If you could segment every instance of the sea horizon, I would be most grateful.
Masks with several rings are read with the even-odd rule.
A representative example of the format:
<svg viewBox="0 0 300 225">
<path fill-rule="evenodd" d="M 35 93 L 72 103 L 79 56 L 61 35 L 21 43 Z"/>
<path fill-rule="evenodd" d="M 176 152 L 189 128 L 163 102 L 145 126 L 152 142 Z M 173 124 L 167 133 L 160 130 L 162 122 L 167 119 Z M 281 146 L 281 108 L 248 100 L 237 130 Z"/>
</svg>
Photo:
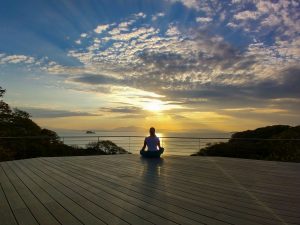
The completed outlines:
<svg viewBox="0 0 300 225">
<path fill-rule="evenodd" d="M 146 129 L 144 132 L 134 131 L 105 131 L 89 130 L 95 133 L 88 133 L 84 130 L 73 130 L 53 129 L 58 135 L 64 143 L 68 145 L 80 147 L 84 147 L 91 142 L 95 142 L 105 140 L 109 140 L 133 154 L 138 154 L 143 144 L 144 138 L 149 135 Z M 232 133 L 226 132 L 178 132 L 173 132 L 157 132 L 157 136 L 160 138 L 162 146 L 165 148 L 165 155 L 190 155 L 198 151 L 203 148 L 209 143 L 226 142 L 230 137 Z M 215 138 L 227 138 L 223 140 Z"/>
</svg>

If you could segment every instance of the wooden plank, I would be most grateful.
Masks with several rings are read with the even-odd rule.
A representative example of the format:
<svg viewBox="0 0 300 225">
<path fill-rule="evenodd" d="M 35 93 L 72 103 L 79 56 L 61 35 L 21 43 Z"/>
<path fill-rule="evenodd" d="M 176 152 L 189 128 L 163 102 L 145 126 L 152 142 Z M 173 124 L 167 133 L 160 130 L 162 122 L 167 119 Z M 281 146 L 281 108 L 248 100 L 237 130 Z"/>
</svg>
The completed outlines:
<svg viewBox="0 0 300 225">
<path fill-rule="evenodd" d="M 285 202 L 291 200 L 291 198 L 286 198 L 288 199 L 282 199 L 278 201 L 276 201 L 276 206 L 275 203 L 273 206 L 277 208 L 280 208 L 280 210 L 279 214 L 290 214 L 292 216 L 296 217 L 298 214 L 298 220 L 299 218 L 299 213 L 298 213 L 294 210 L 295 208 L 296 207 L 292 208 L 293 206 L 297 201 L 297 199 L 294 199 L 294 204 L 293 201 L 290 203 Z M 293 185 L 288 183 L 283 182 L 281 183 L 283 183 L 285 187 L 291 185 L 289 186 Z M 286 211 L 286 206 L 290 206 L 289 210 L 293 210 L 291 211 Z M 251 174 L 247 173 L 250 177 L 249 179 L 252 179 Z M 261 183 L 264 183 L 264 180 L 260 180 Z M 265 189 L 269 192 L 271 191 L 269 189 Z M 234 179 L 238 181 L 240 180 L 238 179 Z M 262 202 L 264 202 L 260 200 L 262 199 L 259 200 Z M 177 175 L 174 176 L 177 177 Z M 273 194 L 273 193 L 274 192 L 270 193 Z M 255 198 L 257 197 L 256 195 Z M 298 203 L 299 205 L 299 200 Z M 249 191 L 248 189 L 247 191 Z M 252 192 L 251 194 L 253 194 Z M 274 203 L 274 201 L 272 202 Z M 222 184 L 223 186 L 223 183 Z"/>
<path fill-rule="evenodd" d="M 300 224 L 300 195 L 298 191 L 300 166 L 294 163 L 282 163 L 212 157 L 166 157 L 162 165 L 154 165 L 145 161 L 136 155 L 117 155 L 113 156 L 61 157 L 23 160 L 1 163 L 4 169 L 0 169 L 0 216 L 5 214 L 15 224 L 28 224 L 30 220 L 43 224 L 51 224 L 49 220 L 55 223 L 68 224 L 64 216 L 70 216 L 76 222 L 87 224 L 200 224 L 241 224 L 245 225 L 260 224 Z M 24 212 L 24 220 L 21 219 Z"/>
<path fill-rule="evenodd" d="M 2 186 L 2 183 L 0 183 L 0 219 L 1 225 L 17 225 L 17 223 L 12 211 L 4 193 Z"/>
<path fill-rule="evenodd" d="M 169 180 L 164 179 L 164 184 L 160 185 L 158 185 L 160 190 L 164 191 L 168 191 L 170 186 L 173 187 L 171 191 L 176 190 L 178 194 L 182 196 L 187 198 L 191 198 L 191 197 L 196 200 L 202 201 L 204 200 L 202 199 L 207 197 L 201 193 L 199 193 L 199 189 L 192 191 L 187 184 L 188 183 L 170 183 Z M 138 182 L 139 184 L 143 185 L 149 185 L 149 183 L 151 187 L 155 188 L 155 185 L 152 184 L 155 183 L 155 175 L 151 174 L 151 171 L 146 171 L 146 177 L 139 178 L 133 177 L 129 177 L 130 181 Z M 113 174 L 118 174 L 118 171 L 126 171 L 126 168 L 121 170 L 117 168 L 110 168 L 109 169 L 108 164 L 100 168 L 99 169 L 100 166 L 93 167 L 90 163 L 88 167 L 91 171 L 95 168 L 97 173 L 101 173 L 98 171 L 105 171 L 106 173 Z M 254 202 L 252 203 L 253 207 L 252 208 L 247 205 L 245 206 L 248 212 L 252 210 L 251 209 L 255 211 L 255 215 L 257 216 L 257 209 L 259 206 Z M 222 200 L 223 201 L 226 201 L 225 196 L 222 196 L 218 198 L 217 199 L 214 195 L 212 198 L 213 200 L 217 200 L 218 204 L 222 204 Z M 239 204 L 238 207 L 242 207 L 244 206 L 240 203 L 242 202 L 236 202 Z M 74 165 L 80 166 L 77 162 Z M 224 206 L 228 205 L 227 201 Z M 102 175 L 107 175 L 104 173 L 102 173 Z M 244 196 L 245 198 L 249 196 Z"/>
<path fill-rule="evenodd" d="M 55 201 L 42 189 L 38 186 L 28 177 L 19 171 L 16 166 L 13 162 L 9 162 L 8 164 L 12 170 L 16 172 L 19 176 L 24 184 L 28 187 L 35 196 L 60 223 L 65 224 L 82 224 L 65 209 Z M 22 162 L 23 161 L 18 161 L 18 164 Z"/>
<path fill-rule="evenodd" d="M 224 186 L 224 182 L 217 181 L 220 183 L 213 184 L 209 184 L 205 178 L 204 180 L 201 176 L 201 182 L 195 181 L 194 177 L 188 177 L 188 176 L 182 179 L 181 175 L 178 175 L 178 173 L 172 173 L 173 176 L 171 176 L 176 178 L 176 182 L 181 182 L 181 180 L 186 183 L 188 182 L 194 188 L 186 187 L 184 188 L 188 190 L 191 189 L 195 189 L 193 190 L 197 192 L 201 187 L 201 193 L 203 193 L 207 192 L 207 194 L 212 194 L 217 196 L 215 197 L 221 198 L 225 195 L 229 195 L 231 197 L 230 198 L 234 199 L 239 202 L 243 202 L 248 204 L 254 201 L 249 197 L 251 196 L 245 196 L 245 194 L 241 195 L 240 194 L 239 192 L 236 192 L 236 186 L 234 189 L 233 187 L 229 189 L 220 187 L 221 182 L 223 187 Z M 280 207 L 283 209 L 288 206 L 293 204 L 293 201 L 297 201 L 294 196 L 294 198 L 285 198 L 280 201 L 280 199 L 277 199 L 276 203 L 281 203 L 276 207 Z M 202 185 L 197 187 L 195 183 L 201 184 Z M 208 185 L 208 189 L 203 189 L 203 187 L 207 186 Z M 164 176 L 169 176 L 164 171 Z M 235 189 L 235 191 L 234 192 L 231 190 Z M 274 193 L 275 192 L 270 193 L 273 195 Z M 188 179 L 190 179 L 190 183 L 189 181 Z M 212 192 L 211 190 L 213 190 L 213 194 Z M 91 163 L 88 164 L 91 165 Z M 284 183 L 286 182 L 281 182 Z"/>
<path fill-rule="evenodd" d="M 213 159 L 209 160 L 211 161 L 219 166 L 220 166 L 232 175 L 234 175 L 239 176 L 239 180 L 250 181 L 251 178 L 251 182 L 247 182 L 253 185 L 253 181 L 258 180 L 257 186 L 264 185 L 268 184 L 266 185 L 282 186 L 282 181 L 286 181 L 283 183 L 287 183 L 290 185 L 286 188 L 290 188 L 299 184 L 299 178 L 296 177 L 298 176 L 291 177 L 287 177 L 287 174 L 281 171 L 281 175 L 279 176 L 275 173 L 270 173 L 266 171 L 258 171 L 257 172 L 255 168 L 247 167 L 243 166 L 241 167 L 238 162 L 232 164 L 234 164 L 235 165 L 231 165 L 220 163 L 220 162 Z M 245 176 L 245 172 L 249 175 L 251 175 L 251 177 Z M 300 170 L 297 171 L 300 172 Z"/>
<path fill-rule="evenodd" d="M 62 191 L 66 190 L 66 188 L 70 188 L 74 193 L 71 195 L 69 190 L 68 192 L 73 200 L 76 192 L 77 196 L 75 196 L 76 200 L 79 196 L 83 197 L 79 199 L 80 202 L 84 202 L 83 198 L 88 199 L 94 204 L 85 205 L 85 208 L 92 211 L 100 216 L 103 221 L 108 224 L 129 224 L 127 223 L 136 224 L 151 224 L 135 215 L 127 212 L 127 211 L 115 205 L 107 203 L 105 199 L 96 198 L 98 196 L 89 194 L 89 190 L 85 190 L 76 185 L 70 185 L 66 179 L 62 179 L 56 174 L 47 173 L 47 165 L 38 163 L 36 160 L 29 163 L 31 164 L 26 167 L 41 177 L 46 177 L 49 182 L 57 187 Z M 117 214 L 123 215 L 124 218 L 118 217 Z M 43 165 L 43 170 L 38 169 Z M 128 223 L 125 222 L 127 219 Z"/>
<path fill-rule="evenodd" d="M 205 218 L 189 211 L 181 208 L 177 208 L 173 207 L 164 202 L 160 201 L 156 201 L 155 205 L 155 200 L 148 197 L 147 200 L 145 199 L 142 201 L 134 195 L 134 198 L 129 195 L 129 193 L 125 193 L 118 190 L 117 192 L 112 190 L 110 187 L 108 188 L 102 186 L 102 189 L 96 188 L 86 183 L 71 177 L 57 170 L 47 166 L 43 162 L 44 168 L 44 172 L 51 176 L 51 175 L 65 184 L 72 187 L 77 188 L 82 187 L 82 192 L 88 196 L 89 192 L 94 193 L 92 196 L 94 200 L 95 199 L 93 196 L 97 196 L 97 194 L 101 196 L 103 193 L 101 190 L 108 192 L 120 198 L 132 203 L 133 202 L 138 205 L 147 205 L 146 209 L 148 207 L 154 204 L 155 208 L 154 210 L 152 206 L 150 210 L 154 211 L 158 214 L 162 215 L 166 217 L 166 212 L 170 211 L 168 217 L 174 220 L 179 223 L 188 224 L 195 224 L 195 222 L 201 223 L 205 222 L 205 219 L 209 221 L 209 218 Z M 210 222 L 214 221 L 216 225 L 218 221 L 214 219 L 210 219 Z M 225 224 L 220 221 L 219 224 Z"/>
<path fill-rule="evenodd" d="M 264 212 L 267 213 L 265 212 L 270 213 L 276 218 L 277 217 L 277 213 L 278 213 L 277 211 L 275 215 L 274 212 L 268 209 L 269 208 L 265 206 L 267 205 L 261 205 L 262 207 L 266 207 L 267 211 Z M 298 221 L 299 219 L 300 218 L 293 218 L 295 219 L 291 218 L 287 218 L 291 221 L 295 220 Z M 290 215 L 290 216 L 294 216 L 295 217 L 296 215 L 295 213 L 294 215 Z M 282 218 L 277 218 L 279 220 Z M 282 213 L 280 210 L 279 213 Z M 256 199 L 254 198 L 254 200 L 258 200 Z M 89 164 L 90 166 L 90 163 Z"/>
<path fill-rule="evenodd" d="M 47 209 L 33 194 L 19 178 L 16 174 L 14 174 L 8 166 L 7 163 L 3 163 L 2 166 L 5 171 L 10 178 L 11 181 L 14 186 L 23 200 L 26 204 L 28 208 L 31 212 L 39 224 L 52 225 L 59 225 L 59 223 Z"/>
<path fill-rule="evenodd" d="M 50 196 L 55 200 L 49 203 L 55 204 L 55 201 L 60 205 L 66 210 L 65 213 L 60 213 L 58 212 L 60 216 L 68 215 L 67 211 L 71 213 L 72 217 L 76 217 L 77 220 L 72 219 L 77 222 L 75 223 L 92 224 L 105 224 L 105 223 L 87 211 L 77 203 L 63 194 L 56 188 L 50 185 L 45 181 L 40 178 L 34 174 L 30 173 L 26 167 L 20 166 L 20 165 L 19 161 L 18 163 L 14 161 L 13 164 L 15 165 L 14 170 L 16 173 L 21 174 L 23 178 L 28 177 L 42 189 Z M 29 182 L 27 181 L 24 178 L 24 182 Z"/>
<path fill-rule="evenodd" d="M 176 224 L 170 217 L 170 220 L 169 220 L 160 215 L 154 213 L 144 209 L 130 202 L 125 201 L 110 194 L 103 192 L 97 196 L 104 198 L 108 201 L 113 202 L 118 205 L 123 207 L 126 208 L 127 211 L 134 213 L 139 216 L 148 221 L 152 221 L 152 223 L 159 224 Z M 160 212 L 160 214 L 163 214 L 163 212 Z M 186 224 L 189 224 L 187 220 Z"/>
<path fill-rule="evenodd" d="M 281 205 L 284 207 L 286 206 L 284 206 L 288 199 L 289 204 L 291 202 L 292 204 L 294 198 L 295 200 L 296 201 L 298 200 L 296 199 L 295 198 L 296 197 L 292 198 L 287 197 L 285 200 L 286 201 L 280 202 L 282 203 L 278 205 L 282 206 Z M 177 175 L 179 174 L 174 173 L 174 176 L 172 176 L 178 178 L 178 180 L 180 180 L 180 176 Z M 273 193 L 275 192 L 270 192 L 269 194 L 273 196 L 275 195 Z M 231 187 L 229 190 L 229 191 L 234 189 L 234 187 Z M 222 186 L 224 186 L 224 182 L 222 182 Z M 193 180 L 195 179 L 191 179 L 192 184 L 193 182 Z M 216 191 L 216 189 L 214 186 L 214 191 Z M 214 184 L 217 185 L 218 185 L 218 183 Z M 242 201 L 243 201 L 243 199 L 239 200 Z M 216 179 L 212 179 L 210 180 L 214 180 Z M 251 190 L 254 191 L 256 190 Z M 268 193 L 264 193 L 267 194 L 268 194 Z M 220 184 L 219 186 L 221 186 Z M 232 190 L 231 192 L 233 192 Z M 203 186 L 203 183 L 202 184 Z"/>
<path fill-rule="evenodd" d="M 176 175 L 181 174 L 190 178 L 192 178 L 191 182 L 194 182 L 197 178 L 198 175 L 204 175 L 203 172 L 210 178 L 213 178 L 219 182 L 225 182 L 227 180 L 221 170 L 219 170 L 218 165 L 216 166 L 216 162 L 212 159 L 208 161 L 211 161 L 210 165 L 205 167 L 195 164 L 189 165 L 182 167 L 182 164 L 177 165 L 177 164 L 171 166 L 173 175 L 176 171 Z M 237 169 L 230 169 L 235 166 L 228 168 L 223 168 L 230 172 L 237 172 L 238 175 L 242 175 L 241 178 L 246 178 L 246 180 L 250 180 L 244 176 L 244 172 L 250 173 L 252 177 L 251 178 L 259 179 L 261 177 L 259 184 L 269 184 L 268 181 L 272 181 L 271 185 L 282 186 L 283 181 L 290 181 L 292 180 L 285 180 L 286 176 L 283 176 L 279 179 L 276 175 L 272 174 L 272 176 L 268 175 L 262 177 L 260 173 L 253 172 L 253 168 L 244 168 L 244 170 Z M 148 162 L 148 160 L 143 160 L 137 161 L 137 157 L 130 160 L 124 161 L 124 166 L 126 166 L 126 161 L 129 164 L 146 164 L 143 162 Z M 287 188 L 293 186 L 297 186 L 300 182 L 294 182 L 297 178 L 293 178 L 293 182 L 288 182 L 290 184 Z M 168 172 L 168 168 L 170 168 L 169 162 L 164 172 Z M 201 173 L 199 174 L 199 172 L 195 173 L 194 168 L 198 168 Z M 218 171 L 219 176 L 215 176 Z M 277 184 L 274 184 L 274 181 L 277 181 Z M 185 168 L 183 170 L 179 168 Z M 239 170 L 242 173 L 238 173 Z M 252 179 L 251 184 L 253 185 Z M 237 164 L 239 163 L 235 163 L 235 165 Z"/>
<path fill-rule="evenodd" d="M 273 216 L 281 215 L 284 219 L 289 221 L 291 222 L 295 222 L 299 221 L 299 209 L 298 211 L 299 205 L 299 200 L 296 199 L 292 202 L 286 202 L 290 200 L 290 198 L 284 199 L 284 198 L 280 201 L 265 202 L 260 198 L 256 198 L 259 196 L 254 196 L 254 198 L 252 199 L 259 200 L 260 204 L 267 208 L 269 212 L 275 215 Z M 289 185 L 293 185 L 289 183 L 282 182 L 286 188 L 287 184 Z M 175 172 L 174 177 L 178 178 L 177 174 Z M 295 205 L 298 200 L 298 207 L 295 207 Z M 270 194 L 274 194 L 274 190 L 273 192 L 272 189 Z M 267 189 L 266 189 L 269 193 L 271 191 Z M 265 180 L 261 180 L 262 183 Z M 249 192 L 249 189 L 245 191 Z M 249 194 L 253 195 L 253 192 Z M 294 193 L 296 193 L 295 190 Z M 284 218 L 287 217 L 289 218 Z"/>
<path fill-rule="evenodd" d="M 102 185 L 95 188 L 93 188 L 97 191 L 94 193 L 103 193 L 103 191 L 108 191 L 110 194 L 110 192 L 112 189 L 109 185 L 108 187 L 110 188 L 106 189 L 105 188 L 106 183 L 105 185 L 104 183 L 104 186 Z M 88 180 L 84 182 L 86 183 L 85 184 L 92 182 L 93 184 L 93 181 Z M 84 179 L 84 177 L 80 177 L 80 180 Z M 204 218 L 202 218 L 203 222 L 205 222 L 205 218 Z M 87 188 L 91 189 L 92 186 L 89 187 L 88 185 Z M 214 223 L 216 223 L 219 222 L 214 219 L 215 220 Z M 164 212 L 164 210 L 160 210 L 163 212 Z M 81 183 L 77 184 L 80 185 L 80 184 Z M 206 218 L 206 219 L 210 219 L 208 218 Z M 119 193 L 119 190 L 118 191 Z"/>
<path fill-rule="evenodd" d="M 1 166 L 0 169 L 0 179 L 2 186 L 3 191 L 5 194 L 10 206 L 13 213 L 18 223 L 18 224 L 22 224 L 26 225 L 27 224 L 31 224 L 33 225 L 38 224 L 36 220 L 27 207 L 22 199 L 19 195 L 15 188 L 12 184 L 9 179 L 6 175 L 5 172 Z"/>
<path fill-rule="evenodd" d="M 246 215 L 239 213 L 234 212 L 231 210 L 227 210 L 227 211 L 222 208 L 221 209 L 215 206 L 214 209 L 213 217 L 219 218 L 220 220 L 229 219 L 229 221 L 234 219 L 237 222 L 245 224 L 253 224 Z M 97 185 L 97 183 L 101 177 L 96 177 L 95 176 L 94 181 L 90 181 L 93 180 L 90 176 L 90 174 L 91 174 L 88 170 L 84 169 L 84 175 L 80 176 L 80 179 L 85 181 L 87 183 L 92 182 L 92 185 Z M 192 200 L 192 197 L 188 199 L 186 198 L 179 199 L 183 202 L 186 201 L 190 202 L 192 201 L 196 207 L 203 207 L 201 210 L 205 209 L 205 207 L 209 207 L 209 208 L 213 207 L 211 205 L 207 205 L 197 201 Z M 165 196 L 178 198 L 178 194 L 171 194 L 171 195 L 166 192 L 162 190 L 155 190 L 155 193 L 159 192 L 162 196 Z M 152 193 L 153 193 L 153 189 L 150 188 L 146 186 L 145 186 L 141 189 L 147 190 L 147 192 Z M 67 163 L 65 162 L 60 165 L 59 166 L 63 167 L 65 171 L 67 171 L 69 167 L 64 167 Z M 194 207 L 190 210 L 197 210 L 196 213 L 202 213 L 199 209 Z M 277 220 L 272 220 L 268 223 L 271 224 L 275 224 Z M 123 182 L 123 180 L 121 179 L 117 179 L 117 183 Z M 76 173 L 73 169 L 70 173 L 72 174 Z M 256 217 L 252 217 L 250 218 L 257 221 Z M 77 173 L 81 173 L 81 169 L 78 169 Z M 107 176 L 107 173 L 103 173 L 101 172 L 102 175 Z M 134 187 L 138 187 L 138 185 L 134 183 Z M 93 172 L 92 174 L 91 176 L 93 176 Z M 262 221 L 262 219 L 259 220 Z M 223 212 L 225 211 L 226 213 Z M 219 213 L 214 213 L 217 212 Z M 246 217 L 247 219 L 244 218 Z"/>
</svg>

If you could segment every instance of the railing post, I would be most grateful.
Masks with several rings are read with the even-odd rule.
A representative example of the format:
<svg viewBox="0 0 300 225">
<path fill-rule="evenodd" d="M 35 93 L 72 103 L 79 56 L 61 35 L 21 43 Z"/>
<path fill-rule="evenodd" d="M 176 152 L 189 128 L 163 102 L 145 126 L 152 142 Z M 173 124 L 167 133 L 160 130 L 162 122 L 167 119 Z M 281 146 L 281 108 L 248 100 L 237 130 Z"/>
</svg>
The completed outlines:
<svg viewBox="0 0 300 225">
<path fill-rule="evenodd" d="M 200 141 L 200 137 L 198 140 L 198 150 L 200 150 L 201 142 Z"/>
<path fill-rule="evenodd" d="M 130 142 L 131 140 L 129 135 L 129 153 L 130 151 L 130 146 L 131 148 L 130 144 L 132 144 Z"/>
</svg>

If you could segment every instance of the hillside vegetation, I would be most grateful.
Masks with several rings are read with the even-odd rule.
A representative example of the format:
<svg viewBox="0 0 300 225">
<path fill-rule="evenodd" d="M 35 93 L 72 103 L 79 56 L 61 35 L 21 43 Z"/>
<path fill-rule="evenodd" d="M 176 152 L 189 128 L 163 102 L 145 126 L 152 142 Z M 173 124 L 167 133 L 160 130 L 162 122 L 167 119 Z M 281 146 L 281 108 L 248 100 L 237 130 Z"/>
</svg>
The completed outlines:
<svg viewBox="0 0 300 225">
<path fill-rule="evenodd" d="M 204 156 L 216 156 L 231 157 L 253 159 L 272 160 L 281 161 L 300 162 L 300 140 L 283 140 L 286 139 L 300 139 L 300 126 L 293 127 L 285 125 L 276 125 L 272 126 L 269 126 L 253 130 L 249 130 L 233 134 L 230 140 L 226 143 L 219 143 L 208 146 L 193 155 Z M 275 140 L 269 140 L 271 139 L 277 139 Z"/>
<path fill-rule="evenodd" d="M 110 141 L 101 141 L 89 144 L 84 148 L 73 147 L 63 144 L 57 134 L 53 131 L 39 127 L 37 124 L 30 119 L 30 115 L 26 112 L 18 109 L 12 109 L 7 103 L 3 101 L 3 95 L 5 94 L 5 90 L 0 87 L 0 161 L 37 157 L 60 156 L 83 155 L 121 154 L 128 152 Z"/>
</svg>

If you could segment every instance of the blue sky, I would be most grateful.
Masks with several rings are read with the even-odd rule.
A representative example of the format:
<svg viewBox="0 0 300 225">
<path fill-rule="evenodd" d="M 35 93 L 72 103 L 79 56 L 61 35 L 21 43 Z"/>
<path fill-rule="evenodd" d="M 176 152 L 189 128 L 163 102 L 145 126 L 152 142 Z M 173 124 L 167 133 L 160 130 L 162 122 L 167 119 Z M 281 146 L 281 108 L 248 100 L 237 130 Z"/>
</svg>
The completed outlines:
<svg viewBox="0 0 300 225">
<path fill-rule="evenodd" d="M 299 124 L 300 98 L 300 37 L 300 5 L 298 1 L 280 0 L 276 1 L 232 0 L 225 1 L 207 0 L 197 0 L 127 1 L 89 0 L 81 1 L 11 0 L 1 1 L 0 16 L 0 85 L 7 90 L 6 101 L 14 106 L 31 112 L 33 119 L 43 126 L 51 128 L 88 129 L 114 128 L 120 126 L 130 126 L 147 127 L 151 125 L 172 130 L 197 129 L 236 130 L 281 123 L 293 125 Z"/>
</svg>

